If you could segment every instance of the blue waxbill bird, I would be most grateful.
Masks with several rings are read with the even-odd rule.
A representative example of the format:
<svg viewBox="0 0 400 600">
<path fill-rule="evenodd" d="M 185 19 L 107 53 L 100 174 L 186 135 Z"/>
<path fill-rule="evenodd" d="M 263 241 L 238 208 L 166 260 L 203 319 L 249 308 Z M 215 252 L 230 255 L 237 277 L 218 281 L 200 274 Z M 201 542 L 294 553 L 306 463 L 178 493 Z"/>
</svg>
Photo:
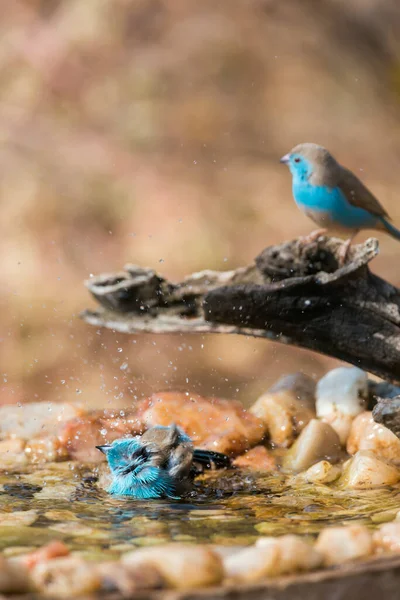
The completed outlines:
<svg viewBox="0 0 400 600">
<path fill-rule="evenodd" d="M 191 439 L 176 425 L 169 426 L 155 426 L 146 431 L 142 436 L 114 440 L 111 445 L 95 446 L 105 454 L 111 471 L 112 479 L 108 492 L 113 495 L 134 497 L 139 499 L 160 498 L 179 499 L 183 495 L 190 491 L 193 478 L 205 468 L 223 468 L 231 466 L 231 461 L 226 455 L 208 450 L 194 449 Z"/>
<path fill-rule="evenodd" d="M 290 152 L 281 158 L 281 162 L 288 165 L 292 176 L 292 191 L 297 206 L 318 225 L 322 228 L 311 234 L 310 239 L 315 239 L 327 230 L 331 230 L 349 237 L 341 252 L 343 261 L 353 238 L 360 230 L 369 229 L 385 231 L 400 241 L 400 231 L 393 226 L 387 213 L 378 200 L 352 172 L 338 163 L 328 150 L 314 143 L 302 143 L 293 148 Z"/>
</svg>

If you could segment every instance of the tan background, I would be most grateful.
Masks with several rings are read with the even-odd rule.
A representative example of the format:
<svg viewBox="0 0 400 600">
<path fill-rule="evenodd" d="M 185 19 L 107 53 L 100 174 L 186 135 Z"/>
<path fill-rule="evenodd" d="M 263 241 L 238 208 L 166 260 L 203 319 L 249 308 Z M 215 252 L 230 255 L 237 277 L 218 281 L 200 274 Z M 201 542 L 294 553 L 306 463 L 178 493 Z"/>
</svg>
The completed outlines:
<svg viewBox="0 0 400 600">
<path fill-rule="evenodd" d="M 50 401 L 80 399 L 91 405 L 129 404 L 134 396 L 161 389 L 179 388 L 251 400 L 282 373 L 300 369 L 317 376 L 335 362 L 323 357 L 263 341 L 217 337 L 158 337 L 130 338 L 91 328 L 77 319 L 78 311 L 93 304 L 81 282 L 91 273 L 119 269 L 126 261 L 153 267 L 172 279 L 206 267 L 217 269 L 232 268 L 250 261 L 263 247 L 310 231 L 313 225 L 293 206 L 288 169 L 279 164 L 279 157 L 300 141 L 314 141 L 324 145 L 365 180 L 400 226 L 400 3 L 396 0 L 201 0 L 0 0 L 0 176 L 2 282 L 0 297 L 1 402 Z M 373 266 L 376 272 L 399 285 L 399 243 L 381 235 L 381 255 Z"/>
</svg>

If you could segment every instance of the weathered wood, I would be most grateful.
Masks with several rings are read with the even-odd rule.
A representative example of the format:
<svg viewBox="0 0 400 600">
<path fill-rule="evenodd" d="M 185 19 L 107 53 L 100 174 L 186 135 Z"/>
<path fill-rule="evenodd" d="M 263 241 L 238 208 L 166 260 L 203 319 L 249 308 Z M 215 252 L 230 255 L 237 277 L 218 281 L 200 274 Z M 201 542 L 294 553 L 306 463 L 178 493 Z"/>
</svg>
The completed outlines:
<svg viewBox="0 0 400 600">
<path fill-rule="evenodd" d="M 375 421 L 382 424 L 393 432 L 396 436 L 400 438 L 400 396 L 389 398 L 378 398 L 378 403 L 374 406 L 372 414 Z"/>
<path fill-rule="evenodd" d="M 96 311 L 87 310 L 82 313 L 82 318 L 92 325 L 105 327 L 124 333 L 234 333 L 266 338 L 306 348 L 344 360 L 392 382 L 400 382 L 400 290 L 369 272 L 368 263 L 378 254 L 378 241 L 370 238 L 364 244 L 351 247 L 346 264 L 340 267 L 340 251 L 343 241 L 333 238 L 322 237 L 310 243 L 301 238 L 265 249 L 250 266 L 226 272 L 204 271 L 191 275 L 178 284 L 169 282 L 151 270 L 129 265 L 120 273 L 90 278 L 85 284 L 102 308 Z"/>
</svg>

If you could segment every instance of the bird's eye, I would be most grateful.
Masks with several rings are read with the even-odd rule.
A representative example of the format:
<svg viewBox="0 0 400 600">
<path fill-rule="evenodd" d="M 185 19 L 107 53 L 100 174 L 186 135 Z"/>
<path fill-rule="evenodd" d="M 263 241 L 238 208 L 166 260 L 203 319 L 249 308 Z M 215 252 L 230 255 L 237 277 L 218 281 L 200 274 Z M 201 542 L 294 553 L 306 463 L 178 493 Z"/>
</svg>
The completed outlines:
<svg viewBox="0 0 400 600">
<path fill-rule="evenodd" d="M 298 157 L 294 159 L 294 161 L 295 163 L 299 163 L 300 161 L 300 157 L 299 159 Z"/>
</svg>

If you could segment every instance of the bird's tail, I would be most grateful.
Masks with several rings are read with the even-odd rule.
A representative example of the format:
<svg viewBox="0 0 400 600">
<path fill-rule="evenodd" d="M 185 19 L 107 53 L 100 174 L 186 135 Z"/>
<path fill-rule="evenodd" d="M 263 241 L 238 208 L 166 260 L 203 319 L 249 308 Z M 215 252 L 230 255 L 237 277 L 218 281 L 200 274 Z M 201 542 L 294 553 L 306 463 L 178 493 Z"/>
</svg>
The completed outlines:
<svg viewBox="0 0 400 600">
<path fill-rule="evenodd" d="M 381 220 L 386 231 L 393 237 L 398 240 L 400 240 L 400 230 L 393 226 L 387 219 L 383 218 Z"/>
<path fill-rule="evenodd" d="M 206 450 L 198 449 L 194 449 L 193 460 L 208 469 L 213 468 L 228 468 L 232 466 L 231 459 L 226 455 L 218 452 Z"/>
</svg>

